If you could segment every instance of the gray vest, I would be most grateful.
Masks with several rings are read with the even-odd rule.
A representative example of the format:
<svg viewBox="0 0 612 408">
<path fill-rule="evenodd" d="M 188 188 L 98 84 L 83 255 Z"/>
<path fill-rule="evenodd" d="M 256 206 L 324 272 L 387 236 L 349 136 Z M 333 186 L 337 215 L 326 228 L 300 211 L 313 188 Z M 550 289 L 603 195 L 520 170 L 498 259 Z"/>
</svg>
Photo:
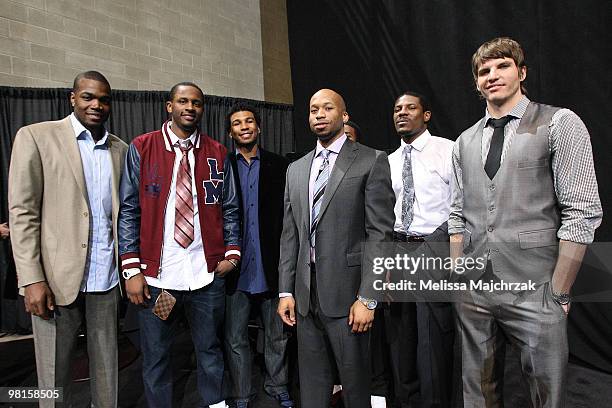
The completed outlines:
<svg viewBox="0 0 612 408">
<path fill-rule="evenodd" d="M 523 282 L 530 280 L 543 284 L 551 279 L 558 253 L 557 232 L 560 226 L 560 212 L 555 192 L 549 147 L 549 125 L 554 114 L 559 108 L 530 102 L 515 134 L 502 164 L 494 178 L 490 180 L 484 170 L 481 153 L 482 134 L 485 123 L 483 119 L 462 133 L 458 141 L 460 152 L 464 194 L 463 215 L 465 219 L 464 252 L 466 256 L 487 258 L 491 263 L 494 275 L 508 282 Z"/>
</svg>

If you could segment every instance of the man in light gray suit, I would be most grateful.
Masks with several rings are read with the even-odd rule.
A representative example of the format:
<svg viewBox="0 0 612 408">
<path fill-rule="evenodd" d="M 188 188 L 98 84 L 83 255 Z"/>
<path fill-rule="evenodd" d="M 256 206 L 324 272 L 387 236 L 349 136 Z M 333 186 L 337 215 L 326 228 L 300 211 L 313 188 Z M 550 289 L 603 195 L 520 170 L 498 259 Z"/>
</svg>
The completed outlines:
<svg viewBox="0 0 612 408">
<path fill-rule="evenodd" d="M 467 301 L 456 305 L 461 328 L 463 353 L 463 390 L 465 407 L 503 407 L 502 397 L 505 344 L 507 340 L 519 348 L 523 376 L 529 385 L 530 407 L 564 407 L 568 353 L 566 318 L 570 305 L 570 290 L 581 264 L 587 244 L 592 242 L 595 230 L 601 222 L 602 214 L 588 130 L 578 116 L 569 110 L 531 102 L 525 95 L 523 83 L 527 74 L 523 50 L 517 42 L 508 38 L 497 38 L 482 44 L 472 57 L 472 70 L 477 89 L 486 101 L 485 116 L 458 137 L 453 153 L 454 187 L 449 224 L 452 257 L 486 258 L 486 267 L 468 276 L 473 281 L 479 280 L 496 285 L 499 291 L 474 290 Z M 536 290 L 506 286 L 502 283 L 534 284 Z"/>
<path fill-rule="evenodd" d="M 342 128 L 348 117 L 342 96 L 331 90 L 323 89 L 313 95 L 310 101 L 309 126 L 318 139 L 316 148 L 288 168 L 284 204 L 285 210 L 281 243 L 281 257 L 279 265 L 279 314 L 285 323 L 292 326 L 296 323 L 295 306 L 297 301 L 297 325 L 301 404 L 302 408 L 319 408 L 328 406 L 333 384 L 333 364 L 336 364 L 344 391 L 344 403 L 347 408 L 370 407 L 370 381 L 368 351 L 369 330 L 373 320 L 376 301 L 363 296 L 368 293 L 368 268 L 362 266 L 363 243 L 379 243 L 391 237 L 394 220 L 393 214 L 394 194 L 391 186 L 390 171 L 386 154 L 348 140 Z"/>
</svg>

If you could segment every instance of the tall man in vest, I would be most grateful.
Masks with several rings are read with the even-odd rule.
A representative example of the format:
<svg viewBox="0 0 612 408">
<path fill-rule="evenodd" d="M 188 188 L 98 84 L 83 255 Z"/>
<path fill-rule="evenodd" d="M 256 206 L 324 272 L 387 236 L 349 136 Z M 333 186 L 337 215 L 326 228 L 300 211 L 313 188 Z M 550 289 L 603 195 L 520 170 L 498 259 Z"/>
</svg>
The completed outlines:
<svg viewBox="0 0 612 408">
<path fill-rule="evenodd" d="M 240 258 L 239 203 L 231 166 L 225 164 L 226 148 L 199 131 L 198 126 L 203 114 L 204 104 L 203 91 L 193 83 L 184 82 L 173 86 L 166 108 L 171 117 L 159 130 L 136 137 L 129 147 L 120 189 L 121 203 L 119 221 L 120 253 L 127 294 L 131 302 L 143 306 L 139 312 L 141 347 L 143 358 L 143 380 L 146 399 L 150 407 L 169 407 L 173 406 L 170 352 L 180 313 L 184 313 L 189 323 L 197 360 L 197 376 L 198 390 L 204 405 L 213 408 L 225 408 L 222 386 L 224 366 L 219 332 L 224 319 L 225 275 L 236 268 Z"/>
<path fill-rule="evenodd" d="M 472 70 L 477 89 L 486 101 L 485 116 L 459 136 L 453 152 L 454 188 L 449 225 L 452 256 L 481 257 L 486 259 L 486 268 L 472 272 L 467 278 L 497 283 L 535 283 L 535 290 L 472 291 L 467 301 L 456 305 L 462 331 L 464 400 L 466 407 L 503 407 L 503 369 L 505 342 L 509 340 L 520 349 L 522 372 L 529 387 L 531 405 L 539 407 L 563 407 L 568 353 L 566 318 L 570 308 L 570 291 L 588 244 L 592 242 L 595 230 L 601 223 L 602 214 L 588 130 L 578 116 L 569 110 L 531 102 L 525 95 L 523 84 L 527 73 L 523 51 L 517 42 L 508 38 L 497 38 L 482 44 L 472 57 Z"/>
</svg>

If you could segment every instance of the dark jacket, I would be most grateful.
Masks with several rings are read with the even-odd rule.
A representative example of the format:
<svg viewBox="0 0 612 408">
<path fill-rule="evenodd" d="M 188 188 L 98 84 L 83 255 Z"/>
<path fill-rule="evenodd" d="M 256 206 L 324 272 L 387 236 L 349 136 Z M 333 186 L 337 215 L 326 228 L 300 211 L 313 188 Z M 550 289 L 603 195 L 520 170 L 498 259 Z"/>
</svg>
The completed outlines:
<svg viewBox="0 0 612 408">
<path fill-rule="evenodd" d="M 259 195 L 259 203 L 258 207 L 260 247 L 266 283 L 270 293 L 278 295 L 278 270 L 280 238 L 282 232 L 285 179 L 288 162 L 284 157 L 259 148 L 260 154 Z M 242 195 L 236 155 L 235 151 L 229 153 L 227 157 L 235 176 L 240 205 L 240 219 L 242 224 L 244 217 Z M 237 286 L 240 271 L 239 269 L 226 276 L 226 290 L 228 294 L 234 293 Z"/>
<path fill-rule="evenodd" d="M 119 236 L 119 251 L 123 269 L 140 268 L 145 276 L 159 277 L 163 245 L 164 214 L 172 180 L 175 155 L 166 128 L 169 122 L 165 122 L 161 130 L 138 136 L 130 143 L 120 187 Z M 240 248 L 241 238 L 239 220 L 239 202 L 231 166 L 224 166 L 227 150 L 224 146 L 202 133 L 194 147 L 195 165 L 194 174 L 198 200 L 198 205 L 203 244 L 208 270 L 211 273 L 222 259 L 240 259 Z"/>
</svg>

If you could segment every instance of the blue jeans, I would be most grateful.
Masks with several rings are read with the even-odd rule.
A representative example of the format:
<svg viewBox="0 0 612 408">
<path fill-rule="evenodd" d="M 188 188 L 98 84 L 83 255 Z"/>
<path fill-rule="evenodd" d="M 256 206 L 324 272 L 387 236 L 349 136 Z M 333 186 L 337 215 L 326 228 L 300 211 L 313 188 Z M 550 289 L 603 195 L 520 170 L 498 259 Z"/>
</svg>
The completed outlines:
<svg viewBox="0 0 612 408">
<path fill-rule="evenodd" d="M 237 290 L 234 294 L 226 296 L 225 346 L 228 369 L 231 377 L 231 398 L 235 401 L 247 401 L 256 395 L 256 391 L 252 389 L 251 378 L 251 366 L 252 358 L 248 335 L 248 325 L 251 309 L 256 308 L 260 314 L 264 329 L 264 358 L 265 364 L 264 389 L 267 394 L 273 397 L 288 390 L 288 374 L 287 345 L 288 337 L 283 328 L 283 323 L 277 313 L 278 301 L 278 295 L 268 299 L 261 296 L 253 295 Z"/>
<path fill-rule="evenodd" d="M 167 408 L 172 406 L 172 390 L 173 382 L 170 361 L 171 348 L 181 312 L 185 314 L 189 324 L 197 360 L 197 376 L 198 390 L 204 406 L 217 403 L 223 400 L 223 377 L 224 365 L 219 332 L 224 319 L 224 304 L 225 284 L 224 279 L 215 276 L 213 282 L 203 288 L 193 291 L 185 291 L 167 290 L 177 301 L 168 319 L 163 321 L 152 313 L 157 296 L 161 293 L 161 289 L 149 286 L 151 297 L 139 312 L 140 334 L 143 363 L 143 380 L 146 399 L 149 407 Z"/>
</svg>

